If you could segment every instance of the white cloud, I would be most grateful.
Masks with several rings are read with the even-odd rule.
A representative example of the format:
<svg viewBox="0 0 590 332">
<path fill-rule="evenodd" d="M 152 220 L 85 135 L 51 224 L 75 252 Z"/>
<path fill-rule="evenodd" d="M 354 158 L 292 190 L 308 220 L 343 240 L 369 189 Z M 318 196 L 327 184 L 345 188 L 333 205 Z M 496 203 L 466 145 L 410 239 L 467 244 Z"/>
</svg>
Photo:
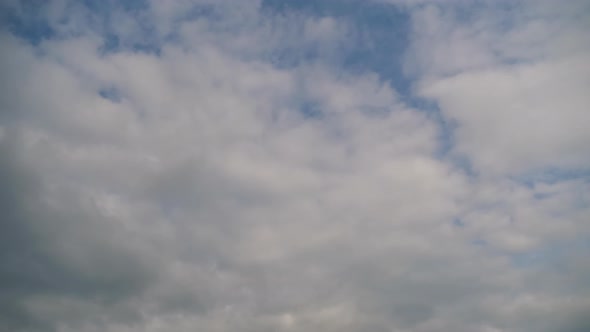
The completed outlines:
<svg viewBox="0 0 590 332">
<path fill-rule="evenodd" d="M 504 66 L 486 46 L 496 40 L 491 31 L 484 41 L 467 26 L 455 29 L 453 18 L 423 7 L 409 7 L 417 20 L 436 20 L 425 37 L 418 31 L 413 49 L 420 93 L 439 102 L 443 116 L 459 123 L 452 153 L 466 155 L 482 176 L 471 176 L 439 153 L 441 128 L 431 115 L 406 105 L 395 91 L 375 73 L 350 73 L 329 64 L 354 26 L 335 17 L 317 18 L 261 13 L 258 2 L 239 5 L 207 2 L 220 16 L 179 19 L 195 2 L 172 5 L 155 1 L 147 12 L 112 11 L 126 23 L 111 28 L 130 45 L 147 33 L 139 28 L 143 19 L 156 27 L 155 40 L 160 52 L 139 52 L 128 46 L 104 52 L 101 28 L 88 24 L 79 33 L 46 40 L 33 47 L 9 33 L 1 34 L 2 99 L 0 118 L 0 207 L 4 212 L 0 242 L 0 329 L 19 331 L 246 331 L 554 331 L 581 328 L 588 322 L 578 313 L 588 309 L 587 262 L 565 244 L 587 236 L 588 187 L 581 179 L 525 186 L 505 176 L 544 167 L 584 168 L 590 161 L 580 153 L 586 140 L 583 84 L 587 78 L 584 52 L 577 49 L 521 66 Z M 285 65 L 273 61 L 274 51 L 319 46 L 321 59 Z M 428 51 L 422 38 L 434 40 L 429 49 L 443 48 L 435 62 L 420 52 Z M 445 57 L 473 53 L 479 56 L 450 64 Z M 64 13 L 83 25 L 84 8 Z M 567 272 L 550 265 L 567 256 Z M 538 130 L 530 130 L 529 116 L 537 117 Z M 518 255 L 532 256 L 531 262 L 514 262 Z M 436 33 L 451 32 L 451 43 Z M 515 37 L 529 40 L 528 31 Z"/>
<path fill-rule="evenodd" d="M 524 2 L 516 5 L 512 12 L 490 11 L 489 15 L 472 15 L 461 20 L 453 9 L 444 11 L 437 7 L 427 7 L 417 11 L 415 31 L 418 38 L 413 43 L 410 63 L 413 73 L 420 73 L 422 80 L 417 89 L 421 95 L 437 101 L 445 117 L 457 123 L 455 152 L 470 159 L 479 172 L 495 174 L 520 174 L 524 172 L 550 168 L 585 169 L 588 163 L 586 143 L 590 140 L 586 106 L 590 101 L 584 92 L 590 84 L 590 50 L 583 31 L 585 25 L 581 17 L 571 16 L 570 10 L 581 6 L 579 2 L 574 1 L 556 9 L 545 2 L 534 3 Z"/>
<path fill-rule="evenodd" d="M 487 70 L 462 73 L 426 86 L 423 90 L 424 95 L 437 99 L 444 114 L 458 123 L 456 152 L 470 156 L 478 169 L 485 171 L 505 173 L 516 173 L 538 168 L 550 167 L 580 169 L 586 167 L 590 162 L 587 145 L 590 140 L 590 114 L 587 109 L 590 99 L 585 92 L 590 86 L 590 56 L 583 56 L 557 61 L 547 62 L 504 68 L 493 67 Z"/>
</svg>

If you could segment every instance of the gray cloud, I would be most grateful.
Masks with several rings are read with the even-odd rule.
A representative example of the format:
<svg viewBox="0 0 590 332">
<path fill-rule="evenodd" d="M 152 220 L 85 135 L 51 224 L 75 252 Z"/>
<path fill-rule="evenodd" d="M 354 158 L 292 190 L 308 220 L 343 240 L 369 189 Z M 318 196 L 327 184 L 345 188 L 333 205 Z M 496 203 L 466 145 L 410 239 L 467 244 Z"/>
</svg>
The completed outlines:
<svg viewBox="0 0 590 332">
<path fill-rule="evenodd" d="M 2 285 L 3 329 L 20 330 L 31 325 L 50 329 L 54 326 L 56 317 L 46 317 L 31 310 L 30 301 L 46 298 L 51 309 L 58 317 L 62 315 L 67 319 L 79 319 L 69 313 L 70 308 L 59 308 L 59 301 L 89 301 L 100 308 L 133 296 L 141 292 L 156 275 L 156 270 L 150 264 L 121 232 L 110 225 L 76 197 L 64 197 L 69 203 L 56 207 L 47 201 L 49 189 L 44 186 L 41 175 L 35 172 L 34 166 L 27 165 L 22 154 L 27 152 L 18 133 L 11 130 L 3 136 L 1 148 L 2 154 L 0 172 L 3 184 L 1 193 L 2 201 Z M 90 318 L 94 314 L 81 311 L 77 314 L 87 314 L 79 318 Z"/>
<path fill-rule="evenodd" d="M 552 15 L 548 4 L 519 3 L 519 11 L 509 12 L 490 6 L 468 23 L 457 20 L 455 5 L 404 4 L 414 26 L 407 64 L 421 96 L 431 98 L 441 110 L 440 117 L 413 107 L 374 72 L 349 72 L 333 61 L 356 26 L 337 17 L 320 18 L 260 11 L 258 2 L 238 5 L 232 1 L 165 4 L 157 1 L 142 9 L 108 8 L 115 21 L 105 26 L 91 23 L 100 18 L 83 6 L 62 6 L 57 1 L 39 9 L 56 35 L 33 45 L 13 31 L 2 33 L 0 113 L 0 330 L 31 332 L 236 331 L 322 331 L 471 332 L 586 331 L 589 302 L 587 246 L 589 205 L 588 183 L 584 175 L 545 180 L 534 175 L 545 166 L 565 172 L 588 166 L 585 150 L 583 72 L 586 49 L 567 43 L 541 45 L 524 11 L 538 15 L 537 29 L 579 39 L 579 24 L 568 9 Z M 283 66 L 272 57 L 290 47 L 304 54 L 308 47 L 321 47 L 319 58 Z M 457 123 L 449 155 L 441 155 L 442 120 Z M 509 15 L 515 26 L 502 34 L 495 23 L 499 13 Z M 121 37 L 119 46 L 106 50 L 102 36 L 108 32 Z M 526 57 L 527 65 L 504 64 L 509 54 Z M 540 130 L 529 130 L 527 114 L 539 118 Z M 523 40 L 539 47 L 530 50 L 514 46 Z M 455 161 L 458 156 L 472 164 L 472 171 Z M 197 3 L 195 18 L 182 16 Z M 554 30 L 556 22 L 564 22 L 565 30 Z M 549 77 L 557 73 L 564 79 L 557 83 Z M 450 61 L 458 54 L 469 59 Z"/>
</svg>

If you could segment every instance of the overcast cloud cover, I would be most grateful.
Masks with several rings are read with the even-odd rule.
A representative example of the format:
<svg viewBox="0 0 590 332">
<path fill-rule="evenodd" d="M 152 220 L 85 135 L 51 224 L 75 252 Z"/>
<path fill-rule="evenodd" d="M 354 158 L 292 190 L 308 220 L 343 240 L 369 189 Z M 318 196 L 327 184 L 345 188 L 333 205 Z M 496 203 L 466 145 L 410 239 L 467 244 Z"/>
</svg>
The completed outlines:
<svg viewBox="0 0 590 332">
<path fill-rule="evenodd" d="M 172 332 L 201 331 L 476 332 L 589 332 L 590 324 L 590 0 L 200 0 L 68 1 L 4 0 L 0 8 L 0 332 Z"/>
</svg>

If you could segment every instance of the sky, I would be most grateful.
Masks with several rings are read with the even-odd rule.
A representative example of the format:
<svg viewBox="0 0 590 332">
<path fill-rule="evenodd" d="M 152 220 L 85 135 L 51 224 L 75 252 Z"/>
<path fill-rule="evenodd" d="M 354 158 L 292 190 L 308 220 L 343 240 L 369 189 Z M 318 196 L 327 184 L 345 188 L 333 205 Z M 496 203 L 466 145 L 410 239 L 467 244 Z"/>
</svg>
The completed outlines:
<svg viewBox="0 0 590 332">
<path fill-rule="evenodd" d="M 0 331 L 23 332 L 309 332 L 590 332 L 590 20 L 590 0 L 136 0 L 130 1 L 4 0 L 0 8 Z"/>
</svg>

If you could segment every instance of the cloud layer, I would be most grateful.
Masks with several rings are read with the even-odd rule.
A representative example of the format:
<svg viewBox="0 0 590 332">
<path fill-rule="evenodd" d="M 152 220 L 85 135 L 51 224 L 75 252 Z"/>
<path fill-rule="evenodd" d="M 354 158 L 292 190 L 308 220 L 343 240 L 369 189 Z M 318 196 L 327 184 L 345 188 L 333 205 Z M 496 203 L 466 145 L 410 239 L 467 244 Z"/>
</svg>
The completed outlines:
<svg viewBox="0 0 590 332">
<path fill-rule="evenodd" d="M 0 119 L 0 249 L 0 330 L 29 332 L 244 331 L 581 332 L 590 329 L 590 244 L 590 120 L 588 90 L 590 86 L 590 49 L 586 32 L 590 7 L 586 1 L 569 0 L 558 6 L 552 1 L 211 1 L 105 3 L 98 6 L 58 0 L 38 6 L 30 2 L 7 1 L 2 5 Z"/>
</svg>

